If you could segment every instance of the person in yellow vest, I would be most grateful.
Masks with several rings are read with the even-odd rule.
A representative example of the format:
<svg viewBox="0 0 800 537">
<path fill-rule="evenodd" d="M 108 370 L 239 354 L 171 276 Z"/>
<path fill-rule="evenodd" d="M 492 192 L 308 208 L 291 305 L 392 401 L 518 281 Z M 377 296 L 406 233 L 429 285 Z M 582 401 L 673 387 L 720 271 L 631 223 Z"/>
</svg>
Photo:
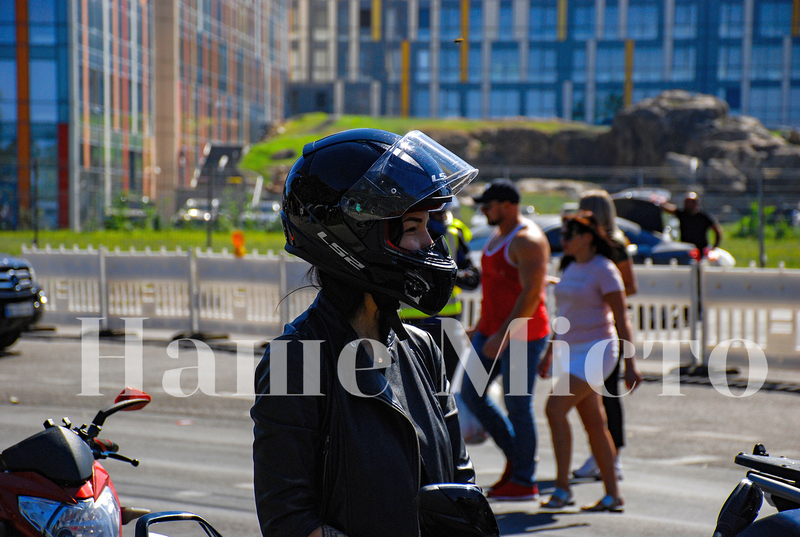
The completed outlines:
<svg viewBox="0 0 800 537">
<path fill-rule="evenodd" d="M 458 268 L 454 289 L 448 302 L 438 315 L 430 316 L 416 309 L 404 305 L 401 311 L 401 320 L 428 331 L 442 351 L 444 358 L 447 379 L 451 382 L 459 361 L 459 351 L 448 338 L 442 338 L 441 318 L 452 318 L 460 321 L 462 310 L 461 292 L 465 290 L 470 291 L 476 289 L 480 283 L 480 270 L 470 261 L 468 244 L 471 239 L 471 230 L 453 214 L 460 206 L 455 198 L 440 209 L 429 213 L 428 232 L 435 239 L 444 235 L 450 254 L 456 262 Z"/>
</svg>

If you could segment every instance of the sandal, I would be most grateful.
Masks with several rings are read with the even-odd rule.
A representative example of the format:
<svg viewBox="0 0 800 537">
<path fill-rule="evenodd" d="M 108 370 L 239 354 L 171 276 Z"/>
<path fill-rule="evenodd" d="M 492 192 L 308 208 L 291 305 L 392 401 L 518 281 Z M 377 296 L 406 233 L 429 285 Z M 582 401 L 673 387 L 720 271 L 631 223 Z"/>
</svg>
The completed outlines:
<svg viewBox="0 0 800 537">
<path fill-rule="evenodd" d="M 615 498 L 610 495 L 606 495 L 596 504 L 592 506 L 584 506 L 580 509 L 585 512 L 608 512 L 621 513 L 624 509 L 624 500 L 621 498 Z"/>
<path fill-rule="evenodd" d="M 541 507 L 547 509 L 559 509 L 575 504 L 572 493 L 568 491 L 559 488 L 555 488 L 549 500 L 541 503 Z"/>
</svg>

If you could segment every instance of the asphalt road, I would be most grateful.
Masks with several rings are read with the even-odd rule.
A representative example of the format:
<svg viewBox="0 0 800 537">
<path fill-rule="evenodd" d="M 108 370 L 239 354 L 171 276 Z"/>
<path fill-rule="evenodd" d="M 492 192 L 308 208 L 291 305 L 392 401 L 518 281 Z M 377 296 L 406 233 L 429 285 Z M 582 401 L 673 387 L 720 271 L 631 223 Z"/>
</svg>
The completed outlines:
<svg viewBox="0 0 800 537">
<path fill-rule="evenodd" d="M 628 445 L 623 452 L 624 480 L 621 485 L 627 503 L 624 515 L 582 514 L 576 507 L 553 513 L 540 510 L 537 502 L 498 502 L 493 504 L 503 535 L 604 536 L 638 535 L 711 536 L 721 504 L 746 471 L 732 463 L 736 452 L 752 450 L 754 442 L 763 442 L 772 454 L 800 458 L 798 435 L 798 392 L 763 389 L 749 397 L 727 397 L 708 384 L 680 383 L 680 396 L 662 395 L 665 389 L 655 376 L 625 401 Z M 121 453 L 141 460 L 138 469 L 118 461 L 104 461 L 124 504 L 156 510 L 187 509 L 205 516 L 227 537 L 259 535 L 252 490 L 251 427 L 248 411 L 253 397 L 234 394 L 249 381 L 241 366 L 257 359 L 224 351 L 213 352 L 213 384 L 206 374 L 202 388 L 217 395 L 208 395 L 197 389 L 197 353 L 190 347 L 168 349 L 165 342 L 141 345 L 143 388 L 153 396 L 153 402 L 141 411 L 116 414 L 108 420 L 101 436 L 113 439 L 121 446 Z M 0 450 L 40 430 L 44 419 L 69 416 L 74 423 L 89 422 L 99 408 L 107 406 L 125 385 L 124 360 L 104 358 L 99 361 L 98 391 L 104 395 L 79 395 L 93 391 L 81 383 L 92 363 L 83 360 L 92 350 L 82 349 L 81 340 L 49 336 L 24 338 L 0 357 Z M 545 493 L 552 485 L 554 466 L 549 431 L 542 412 L 549 385 L 539 382 L 535 406 L 539 427 L 540 484 Z M 469 448 L 478 472 L 478 485 L 490 486 L 503 469 L 504 459 L 491 440 Z M 598 500 L 603 494 L 601 485 L 596 482 L 576 483 L 574 489 L 578 506 Z M 575 418 L 573 428 L 576 467 L 588 453 L 584 432 Z M 99 348 L 99 356 L 124 356 L 127 348 L 120 342 L 103 342 Z M 138 346 L 128 347 L 128 363 L 139 354 Z M 761 516 L 775 511 L 765 503 Z M 660 370 L 656 363 L 646 364 L 652 372 Z M 189 396 L 176 398 L 176 389 Z"/>
</svg>

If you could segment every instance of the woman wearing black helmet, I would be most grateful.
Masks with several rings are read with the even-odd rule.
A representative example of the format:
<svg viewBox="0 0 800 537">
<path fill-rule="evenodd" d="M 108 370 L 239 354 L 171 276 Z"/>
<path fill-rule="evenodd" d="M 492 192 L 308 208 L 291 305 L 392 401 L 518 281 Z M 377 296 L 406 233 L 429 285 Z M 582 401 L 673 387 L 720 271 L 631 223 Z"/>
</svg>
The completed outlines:
<svg viewBox="0 0 800 537">
<path fill-rule="evenodd" d="M 255 497 L 262 533 L 269 536 L 346 535 L 350 537 L 420 535 L 415 500 L 421 486 L 437 483 L 474 481 L 474 472 L 460 435 L 455 404 L 445 390 L 441 355 L 426 332 L 401 324 L 397 312 L 401 300 L 433 315 L 446 304 L 453 287 L 457 267 L 442 244 L 433 242 L 425 229 L 429 210 L 440 207 L 477 174 L 476 170 L 426 136 L 415 131 L 403 137 L 373 128 L 342 132 L 307 145 L 287 177 L 281 214 L 287 242 L 286 250 L 310 262 L 321 290 L 312 306 L 285 329 L 284 334 L 272 342 L 256 372 L 256 401 L 251 411 L 254 422 Z"/>
</svg>

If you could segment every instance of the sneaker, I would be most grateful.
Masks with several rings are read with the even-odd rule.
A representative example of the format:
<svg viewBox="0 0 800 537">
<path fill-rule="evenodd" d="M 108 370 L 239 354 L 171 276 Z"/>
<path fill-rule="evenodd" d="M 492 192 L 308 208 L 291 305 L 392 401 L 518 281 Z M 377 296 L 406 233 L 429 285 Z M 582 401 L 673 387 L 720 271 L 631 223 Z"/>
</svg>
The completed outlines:
<svg viewBox="0 0 800 537">
<path fill-rule="evenodd" d="M 535 500 L 539 498 L 539 492 L 538 485 L 535 484 L 528 486 L 519 485 L 511 481 L 507 481 L 505 484 L 493 489 L 488 493 L 487 497 L 491 499 L 500 500 L 515 500 L 519 501 L 528 500 Z"/>
<path fill-rule="evenodd" d="M 573 472 L 573 475 L 577 478 L 590 479 L 594 479 L 598 480 L 601 479 L 600 471 L 593 455 L 590 455 L 589 457 L 581 467 Z"/>
<path fill-rule="evenodd" d="M 573 472 L 573 474 L 576 478 L 602 480 L 602 479 L 599 469 L 593 456 L 590 456 L 586 461 L 583 466 Z M 624 478 L 622 470 L 622 466 L 619 455 L 616 455 L 614 463 L 615 469 L 618 481 L 622 481 Z"/>
<path fill-rule="evenodd" d="M 489 488 L 490 491 L 498 488 L 502 486 L 510 480 L 512 476 L 513 472 L 510 462 L 507 462 L 503 473 L 497 482 Z"/>
<path fill-rule="evenodd" d="M 618 454 L 615 458 L 615 462 L 614 463 L 617 479 L 618 481 L 622 481 L 624 479 L 622 470 L 622 466 L 619 455 Z"/>
</svg>

